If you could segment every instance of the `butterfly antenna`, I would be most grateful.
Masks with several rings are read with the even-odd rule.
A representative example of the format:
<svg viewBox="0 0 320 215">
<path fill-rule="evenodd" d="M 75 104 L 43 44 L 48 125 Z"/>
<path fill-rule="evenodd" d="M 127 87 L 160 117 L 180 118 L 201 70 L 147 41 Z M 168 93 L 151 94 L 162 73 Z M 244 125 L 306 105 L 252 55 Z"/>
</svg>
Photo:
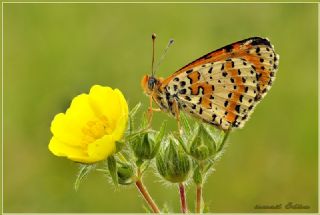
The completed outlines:
<svg viewBox="0 0 320 215">
<path fill-rule="evenodd" d="M 152 52 L 152 70 L 151 74 L 152 72 L 152 77 L 153 77 L 155 72 L 154 69 L 154 64 L 155 50 L 155 43 L 156 35 L 154 32 L 152 35 L 152 45 L 153 43 Z"/>
<path fill-rule="evenodd" d="M 160 59 L 156 66 L 154 71 L 153 74 L 157 71 L 161 63 L 164 59 L 166 55 L 168 50 L 170 47 L 170 46 L 174 44 L 174 40 L 172 39 L 170 39 L 165 49 L 162 54 L 161 58 Z"/>
</svg>

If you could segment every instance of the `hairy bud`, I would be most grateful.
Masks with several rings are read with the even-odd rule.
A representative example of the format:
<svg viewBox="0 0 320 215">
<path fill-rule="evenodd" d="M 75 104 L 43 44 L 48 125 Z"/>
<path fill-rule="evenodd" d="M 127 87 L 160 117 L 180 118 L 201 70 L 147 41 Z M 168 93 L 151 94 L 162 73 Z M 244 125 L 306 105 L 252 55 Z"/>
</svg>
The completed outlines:
<svg viewBox="0 0 320 215">
<path fill-rule="evenodd" d="M 191 166 L 190 160 L 188 156 L 183 150 L 180 145 L 178 145 L 173 137 L 172 136 L 169 140 L 169 144 L 165 147 L 161 149 L 156 158 L 156 164 L 158 171 L 163 178 L 168 181 L 174 183 L 179 183 L 185 181 L 188 177 L 190 172 Z"/>
</svg>

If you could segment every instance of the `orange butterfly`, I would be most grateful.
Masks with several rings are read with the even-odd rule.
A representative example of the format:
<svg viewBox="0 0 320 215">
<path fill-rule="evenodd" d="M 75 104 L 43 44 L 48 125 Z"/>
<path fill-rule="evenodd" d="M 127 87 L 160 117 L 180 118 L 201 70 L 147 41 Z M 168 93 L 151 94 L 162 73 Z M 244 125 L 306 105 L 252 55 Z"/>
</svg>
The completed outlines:
<svg viewBox="0 0 320 215">
<path fill-rule="evenodd" d="M 205 55 L 183 67 L 165 79 L 161 78 L 156 78 L 153 72 L 151 76 L 145 75 L 141 82 L 143 88 L 146 94 L 150 96 L 150 110 L 152 118 L 152 100 L 155 101 L 162 111 L 169 112 L 178 119 L 178 125 L 180 130 L 179 119 L 180 109 L 191 115 L 224 130 L 228 130 L 234 127 L 242 128 L 256 106 L 266 94 L 271 86 L 278 68 L 279 59 L 268 39 L 257 37 L 252 37 L 231 44 L 216 50 Z M 153 35 L 153 42 L 155 39 L 155 35 Z"/>
</svg>

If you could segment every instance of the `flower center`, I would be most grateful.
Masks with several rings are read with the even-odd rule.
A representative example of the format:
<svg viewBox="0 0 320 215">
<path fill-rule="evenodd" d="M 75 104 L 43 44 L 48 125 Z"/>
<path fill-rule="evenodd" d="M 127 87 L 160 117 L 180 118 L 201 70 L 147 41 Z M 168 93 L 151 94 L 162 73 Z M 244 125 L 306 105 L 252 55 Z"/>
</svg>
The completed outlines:
<svg viewBox="0 0 320 215">
<path fill-rule="evenodd" d="M 112 130 L 109 120 L 104 116 L 100 116 L 99 118 L 95 120 L 89 121 L 86 123 L 85 127 L 82 128 L 82 131 L 85 136 L 85 142 L 89 143 L 101 138 L 105 135 L 108 134 L 112 133 L 113 128 Z"/>
</svg>

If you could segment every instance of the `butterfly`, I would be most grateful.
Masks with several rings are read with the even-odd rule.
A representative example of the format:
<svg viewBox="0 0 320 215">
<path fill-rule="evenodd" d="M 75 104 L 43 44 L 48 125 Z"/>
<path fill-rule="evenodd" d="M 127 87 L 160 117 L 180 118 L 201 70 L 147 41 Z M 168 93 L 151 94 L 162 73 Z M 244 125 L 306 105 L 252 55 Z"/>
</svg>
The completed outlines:
<svg viewBox="0 0 320 215">
<path fill-rule="evenodd" d="M 192 116 L 198 118 L 223 130 L 229 130 L 232 128 L 242 128 L 249 118 L 255 107 L 267 93 L 269 91 L 277 73 L 279 62 L 279 55 L 276 54 L 273 46 L 267 38 L 252 37 L 231 44 L 211 52 L 188 64 L 177 71 L 165 79 L 161 78 L 156 78 L 153 73 L 142 78 L 141 84 L 146 94 L 150 96 L 150 104 L 152 109 L 152 100 L 159 106 L 162 111 L 168 112 L 179 120 L 180 111 L 183 111 Z"/>
</svg>

